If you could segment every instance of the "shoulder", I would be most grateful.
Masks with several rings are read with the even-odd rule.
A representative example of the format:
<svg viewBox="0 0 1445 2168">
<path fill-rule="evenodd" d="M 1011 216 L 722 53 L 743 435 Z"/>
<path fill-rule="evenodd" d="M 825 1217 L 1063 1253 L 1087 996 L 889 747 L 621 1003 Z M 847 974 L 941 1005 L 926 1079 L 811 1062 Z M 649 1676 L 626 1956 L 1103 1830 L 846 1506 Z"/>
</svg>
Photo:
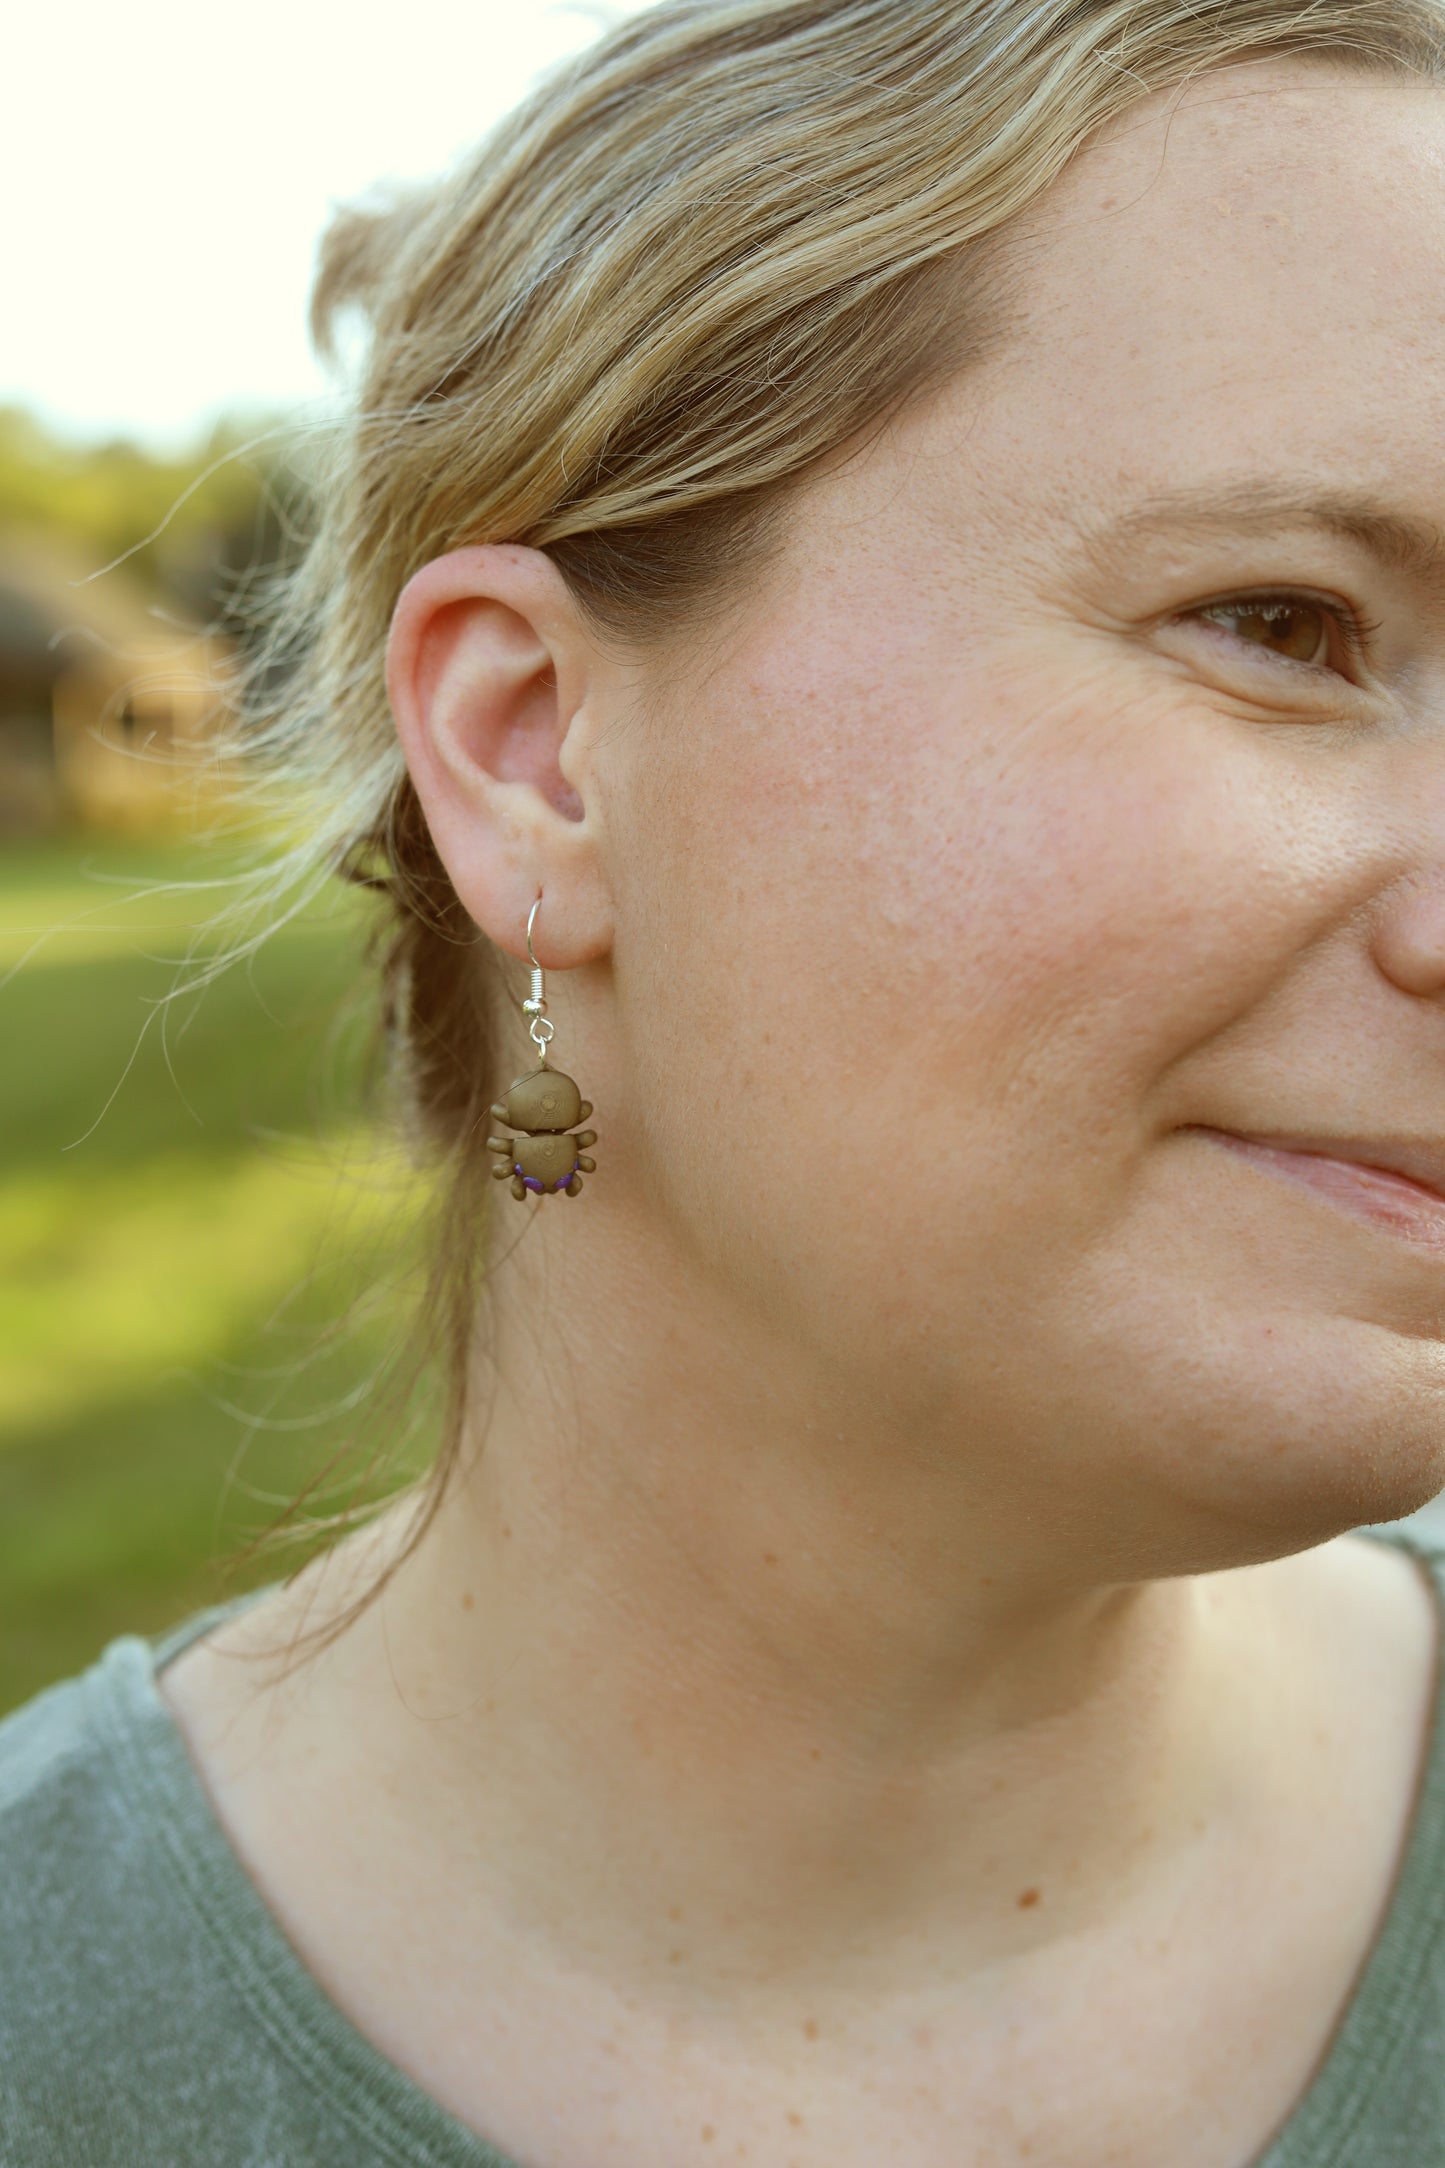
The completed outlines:
<svg viewBox="0 0 1445 2168">
<path fill-rule="evenodd" d="M 0 1720 L 0 1946 L 7 1961 L 0 1971 L 0 1997 L 17 1977 L 16 1959 L 24 1960 L 31 1981 L 44 1977 L 82 1933 L 86 1919 L 107 1891 L 118 1894 L 125 1889 L 126 1832 L 106 1741 L 96 1719 L 93 1670 L 51 1686 Z"/>
<path fill-rule="evenodd" d="M 133 1633 L 112 1641 L 89 1669 L 48 1689 L 0 1720 L 0 2168 L 140 2168 L 141 2163 L 207 2168 L 510 2168 L 362 2036 L 308 1971 L 228 1841 L 157 1679 L 157 1669 L 254 1597 L 202 1612 L 153 1642 Z"/>
<path fill-rule="evenodd" d="M 137 1964 L 147 1967 L 153 1945 L 154 1926 L 147 1918 L 142 1833 L 128 1807 L 99 1702 L 104 1664 L 114 1660 L 114 1643 L 100 1665 L 48 1688 L 0 1721 L 0 2126 L 6 2131 L 7 2159 L 27 2164 L 84 2159 L 106 2110 L 94 2090 L 116 2082 L 137 1997 L 126 1977 L 122 1954 L 135 1936 Z"/>
<path fill-rule="evenodd" d="M 185 1830 L 186 1807 L 175 1755 L 184 1753 L 155 1691 L 152 1646 L 135 1634 L 112 1641 L 90 1669 L 48 1688 L 0 1720 L 0 2120 L 5 2168 L 131 2168 L 143 2160 L 184 2159 L 190 2168 L 283 2157 L 253 2148 L 279 2075 L 224 1961 L 221 1934 L 210 1930 Z"/>
</svg>

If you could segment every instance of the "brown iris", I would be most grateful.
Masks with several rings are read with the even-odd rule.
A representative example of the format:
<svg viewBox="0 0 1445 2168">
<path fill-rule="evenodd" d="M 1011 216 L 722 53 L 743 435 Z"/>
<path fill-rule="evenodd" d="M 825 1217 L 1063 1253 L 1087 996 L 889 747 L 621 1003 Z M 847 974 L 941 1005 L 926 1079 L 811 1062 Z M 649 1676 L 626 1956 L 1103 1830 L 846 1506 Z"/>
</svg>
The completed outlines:
<svg viewBox="0 0 1445 2168">
<path fill-rule="evenodd" d="M 1310 663 L 1326 659 L 1321 653 L 1322 641 L 1327 648 L 1327 611 L 1322 605 L 1297 598 L 1216 604 L 1199 612 L 1207 618 L 1228 620 L 1238 637 L 1295 661 Z"/>
</svg>

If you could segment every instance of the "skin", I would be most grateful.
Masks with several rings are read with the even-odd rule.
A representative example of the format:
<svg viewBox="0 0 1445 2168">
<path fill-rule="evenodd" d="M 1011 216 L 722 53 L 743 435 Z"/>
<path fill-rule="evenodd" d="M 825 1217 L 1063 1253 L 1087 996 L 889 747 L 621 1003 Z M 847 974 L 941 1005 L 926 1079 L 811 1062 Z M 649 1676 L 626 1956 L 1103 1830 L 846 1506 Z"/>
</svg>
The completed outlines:
<svg viewBox="0 0 1445 2168">
<path fill-rule="evenodd" d="M 167 1670 L 162 1684 L 238 1851 L 327 1992 L 417 2082 L 515 2158 L 556 2168 L 907 2161 L 909 2168 L 1243 2164 L 1278 2130 L 1317 2067 L 1389 1900 L 1431 1710 L 1436 1614 L 1411 1562 L 1343 1531 L 1409 1512 L 1445 1484 L 1445 1234 L 1393 1226 L 1272 1173 L 1202 1132 L 1445 1136 L 1445 580 L 1405 577 L 1326 535 L 1157 537 L 1089 555 L 1088 537 L 1155 490 L 1254 474 L 1366 489 L 1394 510 L 1445 520 L 1445 101 L 1431 88 L 1271 59 L 1148 100 L 1094 141 L 1026 222 L 1020 326 L 1008 350 L 809 482 L 782 567 L 704 646 L 646 661 L 597 644 L 544 555 L 505 545 L 433 561 L 400 596 L 387 661 L 397 729 L 443 860 L 477 925 L 520 959 L 531 902 L 561 1067 L 593 1102 L 597 1167 L 579 1200 L 497 1201 L 475 1452 L 433 1530 L 362 1624 L 280 1689 L 233 1660 L 315 1621 L 406 1534 L 396 1510 Z M 1283 587 L 1378 619 L 1371 659 L 1355 666 L 1319 615 L 1317 669 L 1199 610 Z"/>
</svg>

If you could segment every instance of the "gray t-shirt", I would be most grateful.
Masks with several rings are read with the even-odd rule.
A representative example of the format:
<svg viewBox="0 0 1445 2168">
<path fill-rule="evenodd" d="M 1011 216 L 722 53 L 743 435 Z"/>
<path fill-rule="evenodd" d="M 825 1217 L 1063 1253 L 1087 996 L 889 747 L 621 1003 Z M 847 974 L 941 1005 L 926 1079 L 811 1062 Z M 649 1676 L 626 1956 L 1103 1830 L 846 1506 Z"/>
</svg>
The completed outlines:
<svg viewBox="0 0 1445 2168">
<path fill-rule="evenodd" d="M 158 1666 L 264 1589 L 198 1613 L 157 1638 L 117 1637 L 89 1669 L 44 1691 L 0 1722 L 0 2168 L 518 2168 L 445 2110 L 363 2036 L 307 1969 L 232 1849 L 154 1679 Z M 1445 2168 L 1445 1677 L 1441 1678 L 1423 1790 L 1389 1912 L 1332 2044 L 1310 2088 L 1256 2168 Z M 1370 1532 L 1426 1557 L 1445 1610 L 1445 1547 L 1396 1529 Z"/>
</svg>

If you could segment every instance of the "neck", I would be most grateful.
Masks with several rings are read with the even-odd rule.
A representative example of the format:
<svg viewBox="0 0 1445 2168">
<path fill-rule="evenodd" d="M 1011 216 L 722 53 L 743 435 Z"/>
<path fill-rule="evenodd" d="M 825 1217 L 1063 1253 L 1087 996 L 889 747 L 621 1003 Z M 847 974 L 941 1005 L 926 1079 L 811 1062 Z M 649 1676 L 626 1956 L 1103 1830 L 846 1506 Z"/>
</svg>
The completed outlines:
<svg viewBox="0 0 1445 2168">
<path fill-rule="evenodd" d="M 960 1472 L 996 1461 L 985 1440 L 943 1441 L 784 1359 L 762 1323 L 719 1319 L 683 1274 L 637 1282 L 674 1289 L 665 1313 L 597 1315 L 546 1259 L 547 1309 L 534 1311 L 521 1280 L 496 1301 L 495 1373 L 466 1456 L 436 1518 L 357 1633 L 365 1725 L 432 1859 L 484 1863 L 489 1903 L 567 1960 L 583 1934 L 592 1962 L 668 2004 L 703 2005 L 723 1986 L 744 1986 L 760 2019 L 770 1997 L 886 1995 L 894 1984 L 966 1973 L 1121 1912 L 1131 1885 L 1187 1847 L 1216 1803 L 1232 1752 L 1214 1715 L 1232 1623 L 1214 1597 L 1225 1576 L 1106 1585 L 1030 1556 L 1017 1500 L 981 1494 Z M 411 1517 L 394 1509 L 352 1551 L 366 1574 L 403 1545 Z M 554 1326 L 545 1355 L 524 1320 L 535 1313 Z"/>
</svg>

